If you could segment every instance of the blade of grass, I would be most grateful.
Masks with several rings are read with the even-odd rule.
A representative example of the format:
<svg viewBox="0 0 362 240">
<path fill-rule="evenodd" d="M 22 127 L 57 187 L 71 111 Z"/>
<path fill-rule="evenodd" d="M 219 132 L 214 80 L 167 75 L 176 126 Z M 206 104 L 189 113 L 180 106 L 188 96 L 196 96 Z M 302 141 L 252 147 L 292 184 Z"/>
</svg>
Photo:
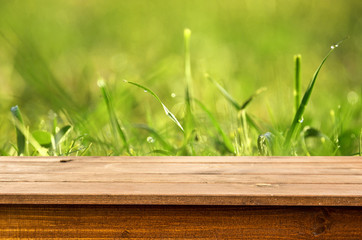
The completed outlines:
<svg viewBox="0 0 362 240">
<path fill-rule="evenodd" d="M 20 122 L 17 118 L 13 118 L 14 125 L 15 125 L 18 130 L 19 128 L 20 133 L 25 137 L 25 141 L 29 142 L 39 154 L 41 156 L 49 156 L 49 155 L 46 148 L 41 147 L 41 146 L 33 137 L 29 132 L 29 130 L 25 127 L 23 123 Z"/>
<path fill-rule="evenodd" d="M 266 88 L 260 88 L 245 101 L 241 104 L 238 103 L 221 85 L 207 74 L 205 74 L 205 77 L 214 84 L 217 88 L 231 105 L 238 111 L 238 115 L 237 116 L 239 125 L 237 133 L 241 134 L 241 130 L 243 133 L 241 137 L 241 135 L 239 136 L 239 140 L 240 144 L 243 144 L 243 152 L 248 155 L 250 155 L 252 151 L 252 148 L 251 143 L 249 138 L 248 129 L 247 125 L 250 124 L 250 126 L 254 127 L 258 133 L 261 133 L 260 129 L 246 112 L 245 110 L 246 108 L 251 102 L 255 97 L 266 90 Z"/>
<path fill-rule="evenodd" d="M 18 156 L 23 155 L 25 152 L 25 144 L 26 142 L 24 134 L 22 132 L 19 127 L 15 125 L 16 126 L 17 144 L 17 148 Z M 13 116 L 14 120 L 15 118 L 19 124 L 20 125 L 24 128 L 25 128 L 23 121 L 22 115 L 18 106 L 15 106 L 11 108 L 11 112 Z"/>
<path fill-rule="evenodd" d="M 246 118 L 246 114 L 245 109 L 243 109 L 239 111 L 238 118 L 239 122 L 241 123 L 241 127 L 243 132 L 243 137 L 242 135 L 244 142 L 243 140 L 244 146 L 244 154 L 249 155 L 251 155 L 252 152 L 251 147 L 251 142 L 249 138 L 248 127 L 247 121 Z"/>
<path fill-rule="evenodd" d="M 64 139 L 65 137 L 70 131 L 72 127 L 73 126 L 67 125 L 63 127 L 55 134 L 55 141 L 56 145 L 60 144 Z"/>
<path fill-rule="evenodd" d="M 172 153 L 176 152 L 175 148 L 170 144 L 166 141 L 164 139 L 157 131 L 150 127 L 144 124 L 138 124 L 134 126 L 136 127 L 147 131 L 155 137 L 160 143 L 163 147 L 167 149 L 166 151 L 168 152 L 172 152 Z"/>
<path fill-rule="evenodd" d="M 241 105 L 240 110 L 244 110 L 254 98 L 263 92 L 267 90 L 265 89 L 267 88 L 263 87 L 261 88 L 260 88 L 253 94 Z"/>
<path fill-rule="evenodd" d="M 301 55 L 296 55 L 294 56 L 295 68 L 295 76 L 294 89 L 293 96 L 294 94 L 295 106 L 295 113 L 296 113 L 299 107 L 300 99 L 300 92 L 301 84 L 300 77 L 301 59 Z"/>
<path fill-rule="evenodd" d="M 190 50 L 190 44 L 191 30 L 189 29 L 184 29 L 184 34 L 185 54 L 185 67 L 186 87 L 186 98 L 187 104 L 190 108 L 191 106 L 191 96 L 192 98 L 191 89 L 192 80 L 191 69 Z"/>
<path fill-rule="evenodd" d="M 196 99 L 194 99 L 194 100 L 207 115 L 209 118 L 211 122 L 217 131 L 222 137 L 223 141 L 223 143 L 225 146 L 230 152 L 235 154 L 235 149 L 230 139 L 225 133 L 222 129 L 220 125 L 214 116 L 201 102 Z"/>
<path fill-rule="evenodd" d="M 251 155 L 251 151 L 252 147 L 251 146 L 251 142 L 249 138 L 249 129 L 248 124 L 249 122 L 246 113 L 245 109 L 241 109 L 243 110 L 238 111 L 237 116 L 237 126 L 238 124 L 237 132 L 239 141 L 241 145 L 240 144 L 241 149 L 241 153 L 244 155 Z"/>
<path fill-rule="evenodd" d="M 127 150 L 128 154 L 132 155 L 132 151 L 131 151 L 129 142 L 128 141 L 125 133 L 119 122 L 114 110 L 114 108 L 112 104 L 110 96 L 107 90 L 106 85 L 103 79 L 99 79 L 97 84 L 101 90 L 104 100 L 106 104 L 107 108 L 114 134 L 116 139 L 120 138 L 122 140 L 124 147 Z"/>
<path fill-rule="evenodd" d="M 138 87 L 149 93 L 160 103 L 164 110 L 166 115 L 184 132 L 184 129 L 181 124 L 177 119 L 174 114 L 170 111 L 156 94 L 150 89 L 144 86 L 137 83 L 132 82 L 125 80 L 123 81 L 125 82 Z"/>
<path fill-rule="evenodd" d="M 252 117 L 252 116 L 247 113 L 245 113 L 246 115 L 246 119 L 248 124 L 252 127 L 260 134 L 262 131 L 260 126 L 256 123 Z"/>
<path fill-rule="evenodd" d="M 231 105 L 238 111 L 245 109 L 250 103 L 254 98 L 266 90 L 266 88 L 264 87 L 259 89 L 247 99 L 244 103 L 240 105 L 221 85 L 206 73 L 205 76 L 208 80 L 212 82 L 222 94 Z M 248 113 L 245 113 L 248 124 L 250 124 L 254 129 L 255 127 L 256 131 L 260 133 L 261 131 L 259 126 L 257 126 L 257 125 L 249 115 Z"/>
<path fill-rule="evenodd" d="M 291 141 L 293 141 L 295 137 L 300 124 L 303 120 L 303 115 L 306 107 L 308 103 L 314 87 L 316 80 L 321 69 L 323 65 L 332 52 L 336 49 L 335 48 L 339 46 L 344 40 L 343 40 L 332 46 L 331 47 L 331 48 L 327 54 L 324 58 L 315 72 L 303 97 L 300 105 L 295 115 L 286 137 L 284 147 L 285 145 L 286 150 L 290 148 L 291 144 Z"/>
<path fill-rule="evenodd" d="M 254 98 L 263 92 L 267 90 L 266 89 L 265 87 L 260 88 L 246 100 L 241 104 L 238 103 L 223 87 L 208 74 L 205 74 L 205 77 L 214 84 L 217 88 L 232 106 L 238 111 L 245 109 L 250 103 Z"/>
<path fill-rule="evenodd" d="M 85 155 L 93 144 L 92 142 L 87 145 L 89 146 L 85 146 L 87 147 L 80 153 L 80 156 L 85 156 Z"/>
<path fill-rule="evenodd" d="M 44 58 L 39 50 L 39 48 L 35 42 L 29 38 L 24 38 L 23 36 L 17 35 L 16 40 L 18 44 L 16 48 L 13 43 L 8 44 L 17 51 L 14 57 L 14 68 L 18 74 L 22 77 L 27 85 L 29 91 L 35 91 L 39 99 L 58 110 L 62 108 L 72 111 L 73 115 L 79 111 L 80 107 L 77 101 L 74 100 L 72 96 L 61 83 L 52 70 L 48 63 Z"/>
<path fill-rule="evenodd" d="M 54 144 L 53 145 L 54 153 L 62 155 L 61 144 L 65 139 L 66 135 L 68 135 L 70 131 L 72 128 L 72 126 L 68 125 L 67 125 L 63 127 L 54 135 L 53 134 L 53 138 Z"/>
<path fill-rule="evenodd" d="M 51 140 L 52 136 L 49 132 L 41 130 L 36 130 L 31 133 L 33 137 L 42 147 L 46 148 L 50 148 L 51 146 Z"/>
<path fill-rule="evenodd" d="M 241 106 L 219 83 L 212 78 L 209 74 L 205 74 L 205 77 L 214 84 L 217 88 L 222 94 L 236 110 L 240 110 L 241 108 Z"/>
<path fill-rule="evenodd" d="M 189 145 L 193 141 L 194 125 L 193 108 L 191 100 L 192 98 L 192 82 L 191 65 L 190 50 L 190 46 L 191 30 L 189 29 L 184 29 L 184 34 L 185 56 L 185 75 L 186 81 L 185 98 L 186 108 L 184 122 L 185 129 L 184 134 L 184 146 Z M 191 149 L 193 149 L 192 147 L 191 145 Z"/>
</svg>

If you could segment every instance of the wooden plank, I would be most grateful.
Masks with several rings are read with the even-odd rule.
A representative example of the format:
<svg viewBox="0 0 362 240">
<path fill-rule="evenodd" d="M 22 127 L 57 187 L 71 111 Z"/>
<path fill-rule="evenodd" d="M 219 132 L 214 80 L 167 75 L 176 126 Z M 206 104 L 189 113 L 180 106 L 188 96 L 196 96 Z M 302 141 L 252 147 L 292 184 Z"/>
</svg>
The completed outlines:
<svg viewBox="0 0 362 240">
<path fill-rule="evenodd" d="M 294 158 L 288 157 L 265 158 L 257 157 L 150 157 L 142 158 L 120 157 L 66 158 L 61 157 L 35 158 L 29 157 L 19 158 L 5 157 L 0 159 L 0 203 L 7 204 L 156 204 L 247 205 L 309 205 L 362 206 L 362 157 L 336 157 L 298 158 L 298 162 L 293 162 Z"/>
<path fill-rule="evenodd" d="M 334 163 L 325 164 L 287 163 L 277 163 L 273 164 L 267 163 L 261 164 L 245 163 L 241 164 L 237 163 L 228 164 L 208 163 L 192 163 L 188 164 L 176 163 L 151 163 L 147 164 L 143 163 L 79 163 L 74 161 L 67 163 L 46 163 L 36 162 L 26 164 L 17 162 L 0 163 L 0 173 L 37 173 L 42 172 L 61 173 L 65 172 L 78 173 L 117 173 L 121 174 L 126 173 L 147 173 L 170 174 L 282 174 L 280 175 L 289 174 L 340 174 L 351 175 L 362 174 L 362 163 L 350 163 L 346 164 Z"/>
<path fill-rule="evenodd" d="M 345 207 L 267 207 L 177 206 L 85 206 L 63 205 L 58 206 L 48 205 L 32 206 L 26 205 L 0 205 L 0 239 L 39 238 L 70 239 L 89 238 L 94 239 L 109 238 L 118 239 L 122 238 L 143 239 L 166 239 L 170 238 L 175 239 L 293 239 L 297 240 L 310 239 L 361 239 L 362 233 L 362 219 L 361 208 Z"/>
<path fill-rule="evenodd" d="M 125 173 L 121 174 L 117 173 L 109 173 L 105 174 L 101 173 L 75 173 L 63 172 L 59 174 L 49 173 L 16 173 L 0 174 L 0 182 L 24 182 L 88 182 L 111 183 L 163 183 L 206 183 L 210 184 L 215 183 L 234 183 L 255 184 L 259 183 L 272 184 L 353 184 L 362 184 L 362 175 L 306 175 L 285 175 L 281 178 L 278 174 L 273 175 L 271 174 L 259 174 L 255 175 L 249 174 L 194 174 L 178 174 L 138 173 Z"/>
<path fill-rule="evenodd" d="M 121 238 L 144 239 L 151 238 L 208 239 L 277 239 L 360 239 L 362 235 L 362 157 L 329 157 L 305 158 L 275 157 L 271 158 L 257 157 L 95 157 L 88 158 L 62 157 L 33 158 L 29 157 L 0 157 L 0 239 L 37 238 Z"/>
<path fill-rule="evenodd" d="M 144 204 L 209 205 L 283 205 L 294 206 L 303 205 L 314 206 L 318 205 L 333 206 L 362 206 L 362 191 L 361 184 L 266 184 L 262 183 L 258 184 L 197 184 L 189 183 L 185 184 L 177 183 L 82 183 L 63 182 L 61 183 L 47 182 L 31 183 L 21 182 L 3 182 L 0 187 L 0 204 Z"/>
</svg>

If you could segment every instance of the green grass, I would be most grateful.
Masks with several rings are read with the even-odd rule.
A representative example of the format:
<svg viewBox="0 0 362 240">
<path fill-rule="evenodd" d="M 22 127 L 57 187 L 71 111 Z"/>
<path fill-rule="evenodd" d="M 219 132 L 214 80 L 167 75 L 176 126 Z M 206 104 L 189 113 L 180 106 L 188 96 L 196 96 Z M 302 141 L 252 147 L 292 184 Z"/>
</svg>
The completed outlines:
<svg viewBox="0 0 362 240">
<path fill-rule="evenodd" d="M 318 67 L 313 76 L 303 97 L 301 102 L 298 107 L 293 119 L 293 121 L 290 127 L 286 136 L 285 145 L 286 150 L 289 150 L 290 146 L 294 140 L 298 132 L 298 129 L 300 129 L 301 124 L 304 120 L 303 115 L 306 107 L 308 103 L 315 85 L 318 75 L 323 65 L 329 56 L 339 45 L 342 41 L 340 41 L 340 42 L 334 45 L 332 45 L 330 50 L 326 56 L 324 58 Z M 299 75 L 299 72 L 300 66 L 296 67 L 296 76 Z M 297 65 L 301 65 L 298 62 Z M 297 88 L 296 86 L 296 91 L 298 91 Z M 299 94 L 295 95 L 298 96 Z M 296 82 L 298 81 L 297 79 Z"/>
<path fill-rule="evenodd" d="M 167 117 L 168 117 L 180 128 L 183 133 L 184 131 L 184 129 L 181 124 L 177 119 L 175 116 L 166 106 L 154 92 L 150 89 L 137 83 L 126 81 L 128 80 L 124 80 L 125 82 L 138 87 L 144 90 L 144 92 L 147 92 L 151 94 L 161 105 Z"/>
<path fill-rule="evenodd" d="M 296 55 L 294 56 L 295 66 L 295 77 L 294 92 L 293 92 L 295 103 L 295 114 L 298 110 L 300 102 L 301 82 L 301 55 Z"/>
<path fill-rule="evenodd" d="M 11 112 L 14 118 L 14 124 L 16 128 L 17 142 L 17 152 L 18 156 L 24 155 L 25 151 L 26 138 L 21 129 L 24 128 L 24 124 L 21 113 L 18 106 L 15 106 L 11 108 Z M 16 121 L 19 124 L 15 124 Z M 18 125 L 20 126 L 17 126 Z"/>
<path fill-rule="evenodd" d="M 301 1 L 285 2 L 280 5 L 273 1 L 266 3 L 255 1 L 236 2 L 232 1 L 176 1 L 172 3 L 162 0 L 146 3 L 109 1 L 102 3 L 95 1 L 67 1 L 59 3 L 37 0 L 21 2 L 0 3 L 0 80 L 2 84 L 0 91 L 0 155 L 131 155 L 361 155 L 362 94 L 360 66 L 362 62 L 359 40 L 362 36 L 360 29 L 359 13 L 362 7 L 359 1 L 316 3 Z M 335 44 L 324 59 L 323 56 L 330 44 L 349 35 L 348 40 L 336 49 Z"/>
<path fill-rule="evenodd" d="M 123 151 L 123 149 L 126 149 L 127 153 L 131 155 L 132 150 L 131 149 L 124 129 L 116 115 L 114 107 L 104 81 L 105 80 L 101 79 L 97 82 L 99 89 L 100 87 L 105 102 L 106 104 L 109 117 L 114 137 L 114 144 L 112 145 L 119 145 L 114 148 L 115 154 L 121 154 Z M 122 145 L 119 143 L 122 142 Z"/>
</svg>

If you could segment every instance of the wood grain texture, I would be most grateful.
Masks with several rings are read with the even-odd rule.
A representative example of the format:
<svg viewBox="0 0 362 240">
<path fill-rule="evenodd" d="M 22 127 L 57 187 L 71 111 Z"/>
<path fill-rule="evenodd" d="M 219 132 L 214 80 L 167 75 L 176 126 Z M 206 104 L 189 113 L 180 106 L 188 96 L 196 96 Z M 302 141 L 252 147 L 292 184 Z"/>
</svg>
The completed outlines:
<svg viewBox="0 0 362 240">
<path fill-rule="evenodd" d="M 362 239 L 362 157 L 356 157 L 177 157 L 36 157 L 0 157 L 0 239 L 38 238 L 67 239 L 123 239 L 262 239 Z"/>
<path fill-rule="evenodd" d="M 118 239 L 128 238 L 139 239 L 267 239 L 361 239 L 362 233 L 362 219 L 361 208 L 351 207 L 253 207 L 203 206 L 127 206 L 109 205 L 105 206 L 79 205 L 0 205 L 0 239 L 37 238 L 70 239 L 88 238 L 93 239 L 107 238 Z"/>
<path fill-rule="evenodd" d="M 0 204 L 117 204 L 194 205 L 272 205 L 295 206 L 362 206 L 362 157 L 356 157 L 40 157 L 0 157 Z"/>
</svg>

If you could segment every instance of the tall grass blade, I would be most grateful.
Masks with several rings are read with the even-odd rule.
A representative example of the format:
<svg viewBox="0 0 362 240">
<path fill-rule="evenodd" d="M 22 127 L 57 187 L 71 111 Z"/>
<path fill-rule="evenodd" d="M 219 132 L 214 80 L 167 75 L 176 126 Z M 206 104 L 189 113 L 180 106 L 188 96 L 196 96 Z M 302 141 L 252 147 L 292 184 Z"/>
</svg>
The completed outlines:
<svg viewBox="0 0 362 240">
<path fill-rule="evenodd" d="M 128 154 L 132 155 L 132 152 L 130 148 L 130 144 L 129 144 L 125 133 L 119 122 L 114 110 L 114 108 L 112 104 L 110 96 L 107 90 L 106 85 L 103 79 L 99 79 L 97 84 L 101 90 L 104 100 L 106 104 L 111 123 L 112 128 L 116 139 L 120 138 L 122 140 L 124 147 L 127 150 Z"/>
<path fill-rule="evenodd" d="M 209 118 L 211 122 L 217 131 L 221 136 L 223 140 L 223 143 L 228 150 L 230 152 L 235 154 L 235 149 L 230 139 L 225 133 L 222 129 L 220 125 L 214 116 L 201 102 L 196 99 L 194 99 L 194 100 L 207 115 Z"/>
<path fill-rule="evenodd" d="M 259 89 L 253 94 L 241 105 L 239 110 L 244 110 L 254 98 L 263 92 L 267 90 L 265 89 L 267 88 L 263 87 Z"/>
<path fill-rule="evenodd" d="M 92 142 L 88 144 L 89 145 L 85 147 L 87 148 L 83 148 L 85 149 L 80 153 L 80 156 L 85 156 L 86 154 L 93 144 Z"/>
<path fill-rule="evenodd" d="M 231 105 L 238 111 L 245 109 L 250 103 L 254 98 L 263 92 L 267 90 L 265 89 L 267 88 L 263 87 L 259 89 L 246 100 L 241 104 L 240 104 L 229 94 L 227 90 L 226 90 L 215 80 L 208 74 L 205 74 L 205 77 L 214 84 L 217 88 Z"/>
<path fill-rule="evenodd" d="M 20 122 L 17 118 L 13 118 L 14 122 L 14 124 L 19 131 L 25 138 L 24 140 L 30 143 L 39 154 L 41 156 L 49 156 L 49 155 L 46 148 L 43 148 L 37 141 L 29 132 L 29 130 L 25 127 L 23 123 Z"/>
<path fill-rule="evenodd" d="M 25 153 L 25 149 L 26 139 L 24 135 L 18 126 L 16 126 L 17 143 L 18 155 L 19 156 L 24 154 Z M 11 112 L 14 118 L 15 119 L 16 119 L 20 126 L 21 125 L 24 129 L 25 127 L 23 121 L 22 115 L 18 106 L 15 106 L 11 108 Z"/>
<path fill-rule="evenodd" d="M 191 65 L 190 50 L 190 46 L 191 30 L 189 29 L 184 29 L 184 34 L 185 56 L 185 75 L 186 81 L 185 98 L 186 108 L 184 122 L 185 129 L 184 134 L 184 144 L 186 145 L 193 141 L 194 123 L 193 110 L 192 101 L 191 103 L 192 97 L 192 82 Z"/>
<path fill-rule="evenodd" d="M 245 101 L 241 104 L 240 104 L 223 88 L 220 84 L 207 74 L 205 74 L 205 76 L 209 81 L 213 83 L 226 99 L 237 111 L 240 111 L 245 109 L 255 97 L 266 90 L 264 87 L 259 89 Z M 260 127 L 253 120 L 248 113 L 245 113 L 246 119 L 249 125 L 253 127 L 256 131 L 260 133 L 261 131 Z"/>
<path fill-rule="evenodd" d="M 245 109 L 243 109 L 238 112 L 238 122 L 242 123 L 241 124 L 240 130 L 241 128 L 244 136 L 240 136 L 243 140 L 243 144 L 244 154 L 249 155 L 251 155 L 251 142 L 249 138 L 248 127 L 246 115 Z"/>
<path fill-rule="evenodd" d="M 63 127 L 58 131 L 57 131 L 55 135 L 53 135 L 53 139 L 54 143 L 53 145 L 54 153 L 57 154 L 62 154 L 61 149 L 61 144 L 65 139 L 66 137 L 69 133 L 72 127 L 69 125 L 67 125 Z"/>
<path fill-rule="evenodd" d="M 294 94 L 295 108 L 295 113 L 296 113 L 299 107 L 300 99 L 301 82 L 300 77 L 301 73 L 300 68 L 301 70 L 301 55 L 296 55 L 294 56 L 295 68 L 295 76 L 294 89 L 293 96 Z"/>
<path fill-rule="evenodd" d="M 315 72 L 304 95 L 292 122 L 291 127 L 290 127 L 285 140 L 285 147 L 287 151 L 290 148 L 291 144 L 295 137 L 297 132 L 297 129 L 300 129 L 300 124 L 303 120 L 303 115 L 306 107 L 308 103 L 314 87 L 316 80 L 321 69 L 327 59 L 330 55 L 344 40 L 343 40 L 332 46 L 330 50 L 324 58 Z"/>
<path fill-rule="evenodd" d="M 219 83 L 212 78 L 209 74 L 205 74 L 205 77 L 214 84 L 217 88 L 222 94 L 226 99 L 236 110 L 240 110 L 241 108 L 241 106 Z"/>
<path fill-rule="evenodd" d="M 185 54 L 185 68 L 186 88 L 186 100 L 189 107 L 191 107 L 191 100 L 192 96 L 191 91 L 192 80 L 191 69 L 190 48 L 190 44 L 191 30 L 189 29 L 184 29 L 184 34 Z"/>
<path fill-rule="evenodd" d="M 184 129 L 181 124 L 177 119 L 174 114 L 170 111 L 156 94 L 150 89 L 144 86 L 137 83 L 132 82 L 125 80 L 123 80 L 127 83 L 131 84 L 140 88 L 149 93 L 160 103 L 164 110 L 166 115 L 183 131 L 184 131 Z"/>
<path fill-rule="evenodd" d="M 247 112 L 246 114 L 246 119 L 249 125 L 255 129 L 259 134 L 262 132 L 261 128 Z"/>
<path fill-rule="evenodd" d="M 72 110 L 73 116 L 80 108 L 79 104 L 75 101 L 71 95 L 61 83 L 61 82 L 55 75 L 48 63 L 41 54 L 38 47 L 31 39 L 18 36 L 18 46 L 14 46 L 10 42 L 10 46 L 16 48 L 16 53 L 14 57 L 14 68 L 23 79 L 28 86 L 26 91 L 35 91 L 38 99 L 58 110 L 65 108 L 68 110 Z"/>
<path fill-rule="evenodd" d="M 65 139 L 65 137 L 70 131 L 72 127 L 69 125 L 67 125 L 63 127 L 55 134 L 55 144 L 58 145 Z"/>
</svg>

